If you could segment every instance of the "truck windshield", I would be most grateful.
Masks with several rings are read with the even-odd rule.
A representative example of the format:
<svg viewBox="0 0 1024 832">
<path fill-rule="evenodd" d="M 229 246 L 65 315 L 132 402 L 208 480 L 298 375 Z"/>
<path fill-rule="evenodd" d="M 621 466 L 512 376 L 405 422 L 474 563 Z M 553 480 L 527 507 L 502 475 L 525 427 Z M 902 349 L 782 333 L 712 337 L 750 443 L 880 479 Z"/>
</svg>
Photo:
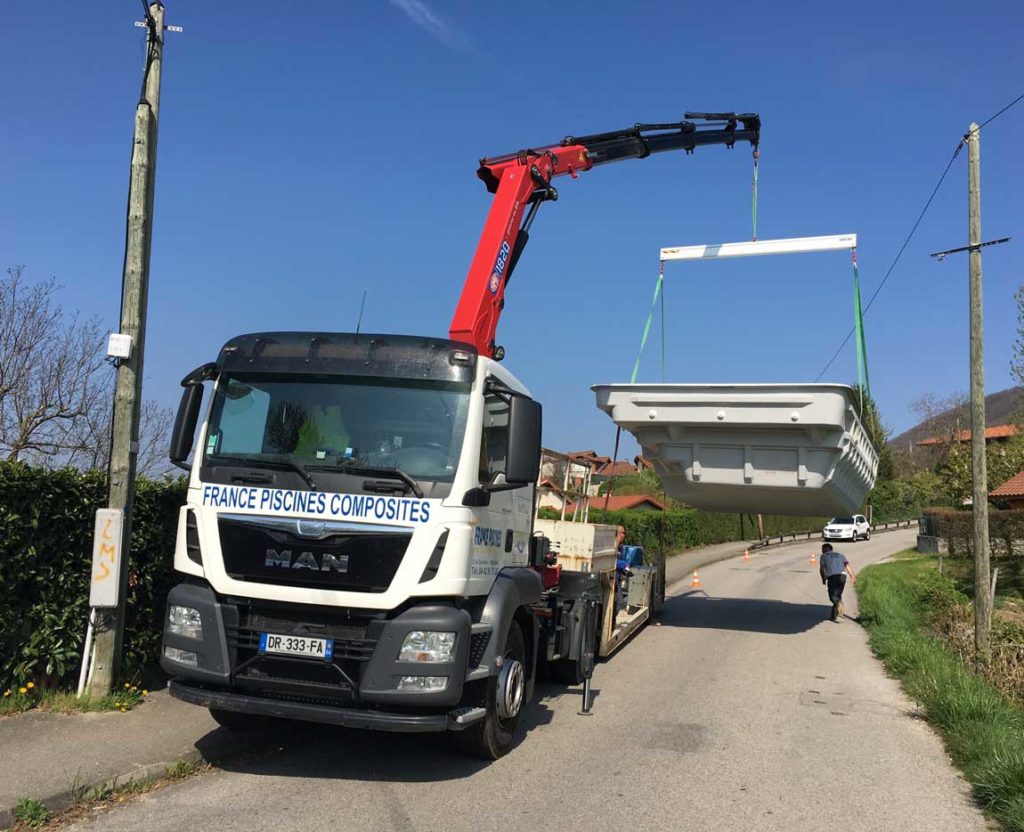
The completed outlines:
<svg viewBox="0 0 1024 832">
<path fill-rule="evenodd" d="M 283 458 L 311 471 L 343 473 L 346 468 L 397 469 L 421 482 L 452 483 L 464 435 L 470 388 L 468 384 L 425 382 L 391 378 L 240 375 L 221 377 L 214 400 L 204 449 L 208 464 L 231 464 L 232 459 L 249 466 L 265 461 L 269 467 L 279 466 Z"/>
</svg>

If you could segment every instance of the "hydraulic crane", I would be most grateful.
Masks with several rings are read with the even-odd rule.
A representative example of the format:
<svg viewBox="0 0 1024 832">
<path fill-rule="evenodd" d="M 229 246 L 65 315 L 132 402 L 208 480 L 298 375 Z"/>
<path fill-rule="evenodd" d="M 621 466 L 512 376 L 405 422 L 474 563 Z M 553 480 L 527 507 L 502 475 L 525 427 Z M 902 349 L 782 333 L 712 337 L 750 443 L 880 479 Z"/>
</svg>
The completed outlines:
<svg viewBox="0 0 1024 832">
<path fill-rule="evenodd" d="M 568 136 L 558 144 L 482 159 L 477 174 L 495 198 L 478 244 L 450 327 L 449 338 L 474 345 L 481 355 L 501 360 L 505 351 L 494 341 L 508 283 L 528 240 L 529 231 L 541 204 L 558 199 L 558 193 L 551 183 L 556 176 L 568 175 L 573 178 L 599 165 L 675 150 L 691 153 L 699 146 L 721 144 L 731 149 L 737 141 L 748 142 L 757 150 L 760 134 L 760 116 L 752 114 L 686 112 L 684 122 L 639 125 L 621 130 L 579 137 Z"/>
</svg>

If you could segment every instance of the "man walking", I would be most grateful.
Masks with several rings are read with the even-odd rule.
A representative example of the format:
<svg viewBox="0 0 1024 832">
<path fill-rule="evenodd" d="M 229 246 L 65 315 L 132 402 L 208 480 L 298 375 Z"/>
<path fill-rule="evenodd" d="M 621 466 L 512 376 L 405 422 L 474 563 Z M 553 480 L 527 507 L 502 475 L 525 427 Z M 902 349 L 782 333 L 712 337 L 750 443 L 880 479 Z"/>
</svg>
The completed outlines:
<svg viewBox="0 0 1024 832">
<path fill-rule="evenodd" d="M 856 584 L 856 577 L 846 557 L 839 552 L 833 551 L 833 547 L 828 542 L 822 545 L 819 570 L 822 581 L 827 587 L 829 598 L 832 603 L 831 618 L 832 622 L 838 622 L 845 612 L 842 596 L 848 574 L 851 580 Z"/>
</svg>

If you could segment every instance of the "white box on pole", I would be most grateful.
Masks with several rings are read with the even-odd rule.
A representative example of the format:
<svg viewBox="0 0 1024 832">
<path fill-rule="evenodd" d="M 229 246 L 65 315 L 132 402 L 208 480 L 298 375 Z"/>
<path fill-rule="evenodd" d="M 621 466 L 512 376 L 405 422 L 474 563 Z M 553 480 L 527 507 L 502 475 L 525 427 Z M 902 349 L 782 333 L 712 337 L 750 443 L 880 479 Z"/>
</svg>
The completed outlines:
<svg viewBox="0 0 1024 832">
<path fill-rule="evenodd" d="M 123 544 L 122 538 L 123 524 L 123 511 L 119 509 L 99 509 L 96 513 L 95 523 L 90 594 L 90 606 L 96 608 L 112 608 L 117 606 L 122 564 Z"/>
</svg>

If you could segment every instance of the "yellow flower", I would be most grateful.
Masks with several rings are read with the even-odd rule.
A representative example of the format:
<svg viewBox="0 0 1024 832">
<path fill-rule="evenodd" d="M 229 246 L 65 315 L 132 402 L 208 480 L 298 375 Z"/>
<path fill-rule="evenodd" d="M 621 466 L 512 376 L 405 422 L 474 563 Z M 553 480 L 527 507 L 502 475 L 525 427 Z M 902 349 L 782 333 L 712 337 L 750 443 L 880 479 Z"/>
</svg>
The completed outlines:
<svg viewBox="0 0 1024 832">
<path fill-rule="evenodd" d="M 148 690 L 143 689 L 142 692 L 142 696 L 148 696 Z"/>
<path fill-rule="evenodd" d="M 11 690 L 6 690 L 3 695 L 5 698 L 10 696 L 11 694 Z"/>
<path fill-rule="evenodd" d="M 30 681 L 30 683 L 29 681 L 26 686 L 29 690 L 30 689 L 34 688 L 34 683 Z"/>
<path fill-rule="evenodd" d="M 127 689 L 129 688 L 129 684 L 127 683 L 125 683 L 124 686 L 125 689 Z"/>
<path fill-rule="evenodd" d="M 27 688 L 25 687 L 20 687 L 19 689 L 19 693 L 21 694 L 25 694 L 27 692 Z"/>
<path fill-rule="evenodd" d="M 126 712 L 127 709 L 126 708 L 122 706 L 119 710 L 123 713 Z"/>
</svg>

